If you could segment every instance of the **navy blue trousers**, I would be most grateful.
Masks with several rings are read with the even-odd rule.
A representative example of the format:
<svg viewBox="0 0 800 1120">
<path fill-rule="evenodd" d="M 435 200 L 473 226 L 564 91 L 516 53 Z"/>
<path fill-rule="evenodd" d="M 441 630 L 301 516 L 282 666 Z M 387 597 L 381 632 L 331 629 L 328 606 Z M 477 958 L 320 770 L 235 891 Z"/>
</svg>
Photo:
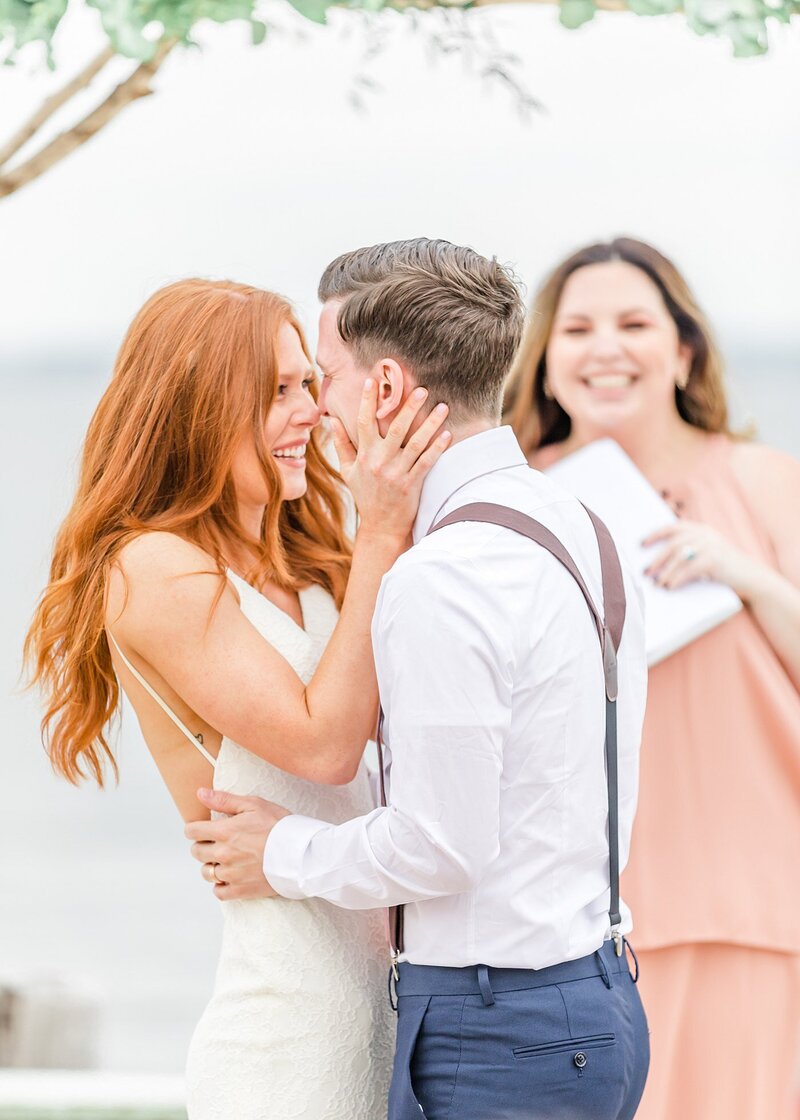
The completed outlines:
<svg viewBox="0 0 800 1120">
<path fill-rule="evenodd" d="M 507 1120 L 632 1120 L 643 1092 L 649 1064 L 649 1037 L 644 1011 L 625 955 L 617 958 L 609 941 L 595 955 L 540 970 L 442 967 L 400 964 L 397 988 L 398 1032 L 388 1120 Z"/>
</svg>

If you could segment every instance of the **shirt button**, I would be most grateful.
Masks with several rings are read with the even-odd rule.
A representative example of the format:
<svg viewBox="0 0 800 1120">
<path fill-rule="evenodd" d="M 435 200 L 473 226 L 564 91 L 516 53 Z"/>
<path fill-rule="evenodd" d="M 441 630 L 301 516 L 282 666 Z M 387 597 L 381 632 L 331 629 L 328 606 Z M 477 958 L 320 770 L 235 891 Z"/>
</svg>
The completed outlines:
<svg viewBox="0 0 800 1120">
<path fill-rule="evenodd" d="M 586 1065 L 588 1060 L 586 1054 L 582 1052 L 579 1052 L 574 1055 L 573 1060 L 575 1066 L 579 1069 L 583 1069 Z"/>
</svg>

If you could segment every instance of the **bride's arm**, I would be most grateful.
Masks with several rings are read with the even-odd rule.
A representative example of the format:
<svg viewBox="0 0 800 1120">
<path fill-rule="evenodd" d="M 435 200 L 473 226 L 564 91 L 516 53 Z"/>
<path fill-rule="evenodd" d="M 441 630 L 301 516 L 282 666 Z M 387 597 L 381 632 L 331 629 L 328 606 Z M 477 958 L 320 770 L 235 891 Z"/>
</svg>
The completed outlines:
<svg viewBox="0 0 800 1120">
<path fill-rule="evenodd" d="M 439 435 L 425 451 L 444 416 L 432 413 L 402 450 L 400 445 L 422 403 L 417 399 L 406 403 L 384 439 L 360 422 L 358 460 L 349 464 L 348 475 L 355 485 L 362 521 L 356 539 L 351 573 L 339 621 L 311 682 L 306 687 L 288 663 L 245 618 L 229 586 L 215 607 L 220 577 L 209 569 L 209 558 L 194 546 L 167 532 L 147 534 L 128 544 L 111 579 L 109 627 L 125 652 L 146 675 L 150 665 L 204 722 L 275 765 L 302 778 L 334 784 L 351 781 L 375 722 L 377 696 L 370 633 L 372 615 L 381 579 L 405 546 L 416 510 L 423 478 L 449 442 Z M 125 606 L 114 612 L 115 600 Z"/>
</svg>

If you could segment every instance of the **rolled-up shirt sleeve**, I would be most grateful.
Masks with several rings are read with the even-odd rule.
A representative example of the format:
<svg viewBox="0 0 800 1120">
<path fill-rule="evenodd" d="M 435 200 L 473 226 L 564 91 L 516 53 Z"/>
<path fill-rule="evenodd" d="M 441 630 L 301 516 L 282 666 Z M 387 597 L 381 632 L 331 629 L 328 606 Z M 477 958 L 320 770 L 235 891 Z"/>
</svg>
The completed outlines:
<svg viewBox="0 0 800 1120">
<path fill-rule="evenodd" d="M 425 547 L 407 553 L 384 579 L 372 629 L 377 673 L 386 720 L 385 733 L 391 759 L 388 775 L 389 806 L 337 826 L 297 815 L 284 818 L 274 828 L 265 848 L 264 871 L 275 891 L 288 898 L 319 897 L 347 909 L 368 909 L 461 893 L 474 887 L 499 850 L 499 808 L 503 745 L 510 724 L 513 665 L 508 623 L 493 608 L 491 589 L 477 582 L 470 561 Z"/>
</svg>

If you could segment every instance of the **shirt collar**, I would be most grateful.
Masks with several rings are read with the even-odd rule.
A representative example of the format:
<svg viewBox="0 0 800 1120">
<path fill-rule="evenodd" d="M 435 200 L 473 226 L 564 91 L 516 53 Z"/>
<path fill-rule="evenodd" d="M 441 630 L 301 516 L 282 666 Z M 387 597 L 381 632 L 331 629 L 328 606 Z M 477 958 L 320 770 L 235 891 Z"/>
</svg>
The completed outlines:
<svg viewBox="0 0 800 1120">
<path fill-rule="evenodd" d="M 442 507 L 452 495 L 464 485 L 483 475 L 505 468 L 527 465 L 527 461 L 510 426 L 498 426 L 460 441 L 446 451 L 431 469 L 423 484 L 418 512 L 413 529 L 413 539 L 414 545 L 427 534 Z"/>
</svg>

